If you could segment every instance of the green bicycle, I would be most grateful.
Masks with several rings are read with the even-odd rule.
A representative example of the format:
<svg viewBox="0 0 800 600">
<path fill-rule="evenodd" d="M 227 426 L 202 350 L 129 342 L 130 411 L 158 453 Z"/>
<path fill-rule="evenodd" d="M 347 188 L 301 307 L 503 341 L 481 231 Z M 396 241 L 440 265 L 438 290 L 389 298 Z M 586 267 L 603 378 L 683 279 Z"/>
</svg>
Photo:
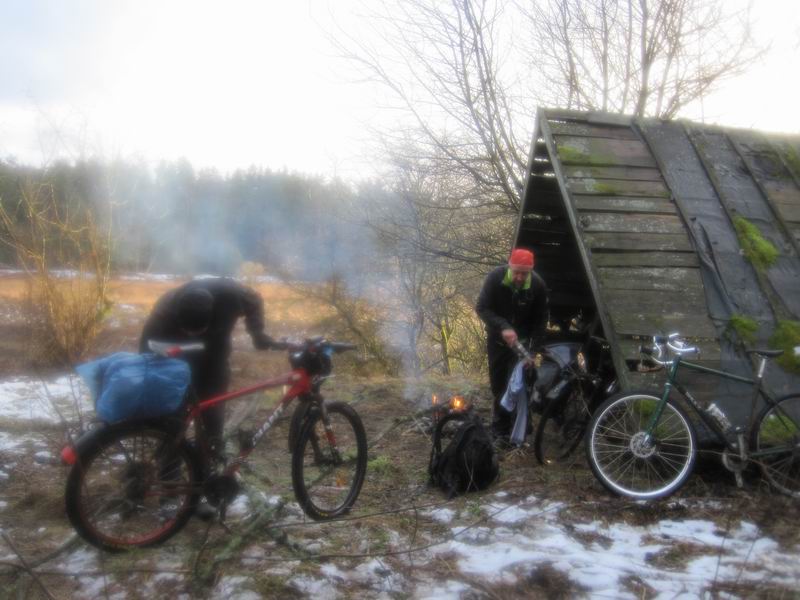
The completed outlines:
<svg viewBox="0 0 800 600">
<path fill-rule="evenodd" d="M 609 490 L 620 495 L 642 500 L 662 498 L 673 493 L 683 485 L 691 474 L 698 450 L 695 427 L 683 408 L 669 396 L 673 387 L 685 398 L 686 404 L 708 428 L 724 449 L 722 459 L 724 466 L 735 474 L 738 486 L 742 486 L 742 470 L 751 461 L 759 465 L 766 480 L 777 490 L 800 500 L 800 391 L 775 399 L 762 385 L 767 360 L 781 355 L 783 350 L 752 350 L 747 353 L 759 357 L 755 378 L 750 379 L 683 360 L 683 356 L 697 353 L 698 349 L 690 346 L 675 333 L 667 337 L 655 336 L 653 348 L 642 347 L 641 352 L 658 367 L 667 369 L 667 379 L 661 392 L 631 391 L 612 396 L 598 408 L 590 422 L 586 438 L 587 458 L 596 477 Z M 746 427 L 732 426 L 726 416 L 713 404 L 704 410 L 686 388 L 675 380 L 680 367 L 752 385 L 752 395 Z M 759 398 L 765 405 L 759 414 L 753 418 Z"/>
</svg>

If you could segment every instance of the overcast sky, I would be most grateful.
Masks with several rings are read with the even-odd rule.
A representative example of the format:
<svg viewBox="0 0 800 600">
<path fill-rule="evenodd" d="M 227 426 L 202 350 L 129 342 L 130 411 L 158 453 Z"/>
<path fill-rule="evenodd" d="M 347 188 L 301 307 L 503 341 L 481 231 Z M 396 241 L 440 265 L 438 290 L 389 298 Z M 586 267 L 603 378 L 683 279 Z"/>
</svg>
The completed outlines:
<svg viewBox="0 0 800 600">
<path fill-rule="evenodd" d="M 197 167 L 215 167 L 224 172 L 251 164 L 353 178 L 369 173 L 367 126 L 390 126 L 395 116 L 380 107 L 379 93 L 369 85 L 356 83 L 348 66 L 330 47 L 329 36 L 340 27 L 350 35 L 370 34 L 357 28 L 350 16 L 352 0 L 242 1 L 217 2 L 150 0 L 122 1 L 0 0 L 0 156 L 33 163 L 92 155 L 158 160 L 186 157 Z M 800 133 L 800 18 L 796 0 L 755 0 L 756 33 L 760 42 L 773 44 L 770 55 L 750 73 L 685 115 L 727 125 Z"/>
</svg>

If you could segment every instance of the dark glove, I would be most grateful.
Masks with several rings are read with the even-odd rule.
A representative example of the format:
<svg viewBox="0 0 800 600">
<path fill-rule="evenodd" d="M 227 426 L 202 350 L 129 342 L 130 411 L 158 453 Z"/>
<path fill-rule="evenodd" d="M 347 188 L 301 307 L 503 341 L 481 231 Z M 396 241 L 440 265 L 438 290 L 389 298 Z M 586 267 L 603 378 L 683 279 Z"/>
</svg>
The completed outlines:
<svg viewBox="0 0 800 600">
<path fill-rule="evenodd" d="M 262 350 L 266 350 L 271 348 L 274 343 L 272 338 L 268 335 L 262 332 L 251 335 L 255 349 Z"/>
</svg>

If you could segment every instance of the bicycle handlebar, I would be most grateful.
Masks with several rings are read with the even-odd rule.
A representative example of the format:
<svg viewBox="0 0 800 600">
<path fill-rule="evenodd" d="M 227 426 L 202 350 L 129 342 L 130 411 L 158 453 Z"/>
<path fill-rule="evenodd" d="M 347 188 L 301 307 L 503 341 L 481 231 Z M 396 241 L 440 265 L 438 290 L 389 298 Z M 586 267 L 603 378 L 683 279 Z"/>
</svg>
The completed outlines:
<svg viewBox="0 0 800 600">
<path fill-rule="evenodd" d="M 292 352 L 304 351 L 316 347 L 324 351 L 328 350 L 334 353 L 338 353 L 357 349 L 358 345 L 344 342 L 334 342 L 319 338 L 312 338 L 301 342 L 285 340 L 275 341 L 271 344 L 270 349 L 277 350 L 285 350 Z"/>
<path fill-rule="evenodd" d="M 672 333 L 667 336 L 661 336 L 657 335 L 653 336 L 653 347 L 643 346 L 640 347 L 640 354 L 646 355 L 650 359 L 657 364 L 661 366 L 665 366 L 671 362 L 669 355 L 670 352 L 677 355 L 692 354 L 696 354 L 700 352 L 699 348 L 695 346 L 689 346 L 687 342 L 681 338 L 679 333 Z M 661 358 L 666 354 L 666 358 Z"/>
</svg>

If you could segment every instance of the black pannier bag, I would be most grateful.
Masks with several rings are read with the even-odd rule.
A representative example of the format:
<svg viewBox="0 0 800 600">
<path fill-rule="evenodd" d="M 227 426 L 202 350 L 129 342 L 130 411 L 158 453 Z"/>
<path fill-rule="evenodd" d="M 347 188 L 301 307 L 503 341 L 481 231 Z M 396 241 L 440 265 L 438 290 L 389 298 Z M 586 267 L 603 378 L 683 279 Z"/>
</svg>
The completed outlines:
<svg viewBox="0 0 800 600">
<path fill-rule="evenodd" d="M 496 479 L 499 472 L 498 458 L 489 433 L 478 416 L 471 413 L 450 413 L 441 419 L 434 429 L 433 442 L 429 466 L 430 483 L 443 489 L 450 498 L 466 492 L 485 489 Z M 453 422 L 459 423 L 447 447 L 442 451 L 442 436 L 445 426 Z"/>
</svg>

